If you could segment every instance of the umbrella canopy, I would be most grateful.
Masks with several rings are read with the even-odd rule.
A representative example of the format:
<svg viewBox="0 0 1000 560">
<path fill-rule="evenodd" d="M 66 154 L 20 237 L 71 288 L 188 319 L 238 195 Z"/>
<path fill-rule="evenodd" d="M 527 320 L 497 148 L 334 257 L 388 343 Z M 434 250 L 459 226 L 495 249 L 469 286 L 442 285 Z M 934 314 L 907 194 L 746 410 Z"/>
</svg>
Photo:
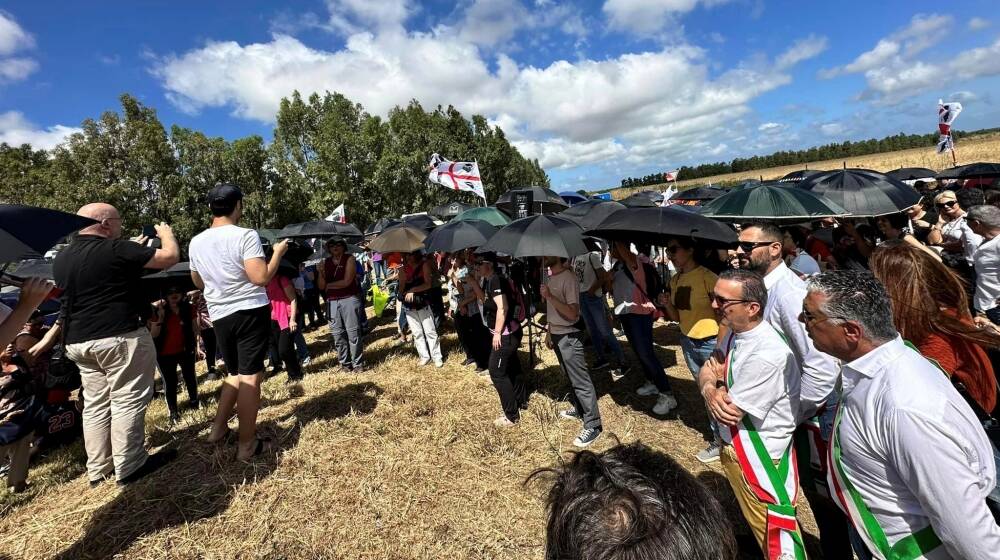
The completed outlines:
<svg viewBox="0 0 1000 560">
<path fill-rule="evenodd" d="M 416 215 L 409 216 L 402 218 L 402 223 L 409 226 L 424 230 L 424 231 L 429 232 L 436 228 L 438 224 L 427 214 L 418 214 Z"/>
<path fill-rule="evenodd" d="M 588 198 L 577 193 L 572 191 L 566 191 L 558 193 L 559 195 L 567 205 L 571 207 L 577 204 L 584 202 L 588 200 Z"/>
<path fill-rule="evenodd" d="M 463 250 L 472 247 L 479 247 L 485 244 L 497 232 L 498 228 L 482 220 L 470 220 L 466 221 L 456 221 L 440 226 L 427 236 L 424 243 L 427 250 L 433 252 L 437 251 L 451 253 Z"/>
<path fill-rule="evenodd" d="M 377 235 L 381 233 L 386 229 L 401 222 L 399 220 L 388 218 L 382 218 L 367 228 L 364 233 L 366 236 L 373 235 Z"/>
<path fill-rule="evenodd" d="M 791 172 L 787 174 L 778 180 L 780 182 L 798 182 L 803 181 L 813 176 L 824 173 L 824 171 L 804 169 Z"/>
<path fill-rule="evenodd" d="M 506 192 L 497 199 L 495 206 L 510 216 L 514 216 L 515 210 L 513 202 L 513 194 L 519 192 L 530 191 L 533 197 L 532 202 L 532 212 L 537 213 L 546 214 L 557 213 L 567 208 L 568 204 L 556 193 L 549 189 L 541 187 L 531 187 L 523 189 L 516 189 Z"/>
<path fill-rule="evenodd" d="M 701 207 L 701 214 L 712 218 L 732 220 L 737 219 L 765 219 L 770 221 L 781 220 L 799 221 L 847 215 L 847 211 L 835 203 L 811 191 L 792 187 L 787 184 L 771 183 L 731 192 L 707 203 Z"/>
<path fill-rule="evenodd" d="M 23 261 L 17 264 L 15 269 L 9 272 L 7 275 L 22 279 L 36 277 L 50 280 L 54 279 L 53 268 L 53 260 L 49 259 L 34 259 Z"/>
<path fill-rule="evenodd" d="M 620 201 L 623 206 L 631 208 L 650 208 L 659 206 L 659 204 L 647 197 L 638 194 L 634 194 Z"/>
<path fill-rule="evenodd" d="M 732 192 L 747 189 L 753 188 L 759 186 L 763 183 L 759 180 L 754 179 L 750 179 L 734 186 L 729 188 L 727 192 Z"/>
<path fill-rule="evenodd" d="M 627 208 L 612 214 L 588 233 L 606 239 L 632 242 L 639 241 L 664 246 L 669 237 L 685 237 L 721 246 L 730 245 L 736 242 L 737 236 L 734 230 L 725 224 L 689 211 L 682 210 L 674 206 L 651 208 Z"/>
<path fill-rule="evenodd" d="M 1 204 L 0 209 L 0 263 L 16 262 L 27 258 L 38 258 L 58 243 L 63 238 L 74 232 L 97 223 L 95 220 L 51 209 L 21 205 Z"/>
<path fill-rule="evenodd" d="M 516 258 L 550 256 L 569 258 L 589 252 L 583 240 L 583 230 L 574 222 L 557 216 L 535 215 L 512 222 L 498 231 L 488 242 L 477 250 L 478 253 L 496 253 L 508 255 Z"/>
<path fill-rule="evenodd" d="M 313 221 L 288 225 L 279 232 L 277 236 L 279 239 L 284 238 L 315 238 L 339 236 L 352 241 L 360 241 L 363 237 L 362 233 L 355 225 L 323 220 Z"/>
<path fill-rule="evenodd" d="M 371 250 L 381 253 L 391 253 L 396 252 L 407 253 L 423 249 L 427 234 L 421 229 L 405 224 L 399 224 L 385 230 L 372 241 L 369 245 Z"/>
<path fill-rule="evenodd" d="M 671 197 L 670 201 L 695 201 L 712 200 L 726 194 L 727 190 L 723 188 L 714 186 L 702 186 L 682 191 L 676 194 Z"/>
<path fill-rule="evenodd" d="M 559 214 L 560 217 L 574 221 L 584 230 L 596 227 L 600 223 L 611 214 L 627 207 L 623 204 L 615 201 L 599 200 L 588 200 L 588 201 L 575 205 Z"/>
<path fill-rule="evenodd" d="M 197 289 L 191 277 L 190 262 L 180 262 L 168 268 L 155 273 L 146 275 L 142 277 L 143 290 L 150 300 L 163 297 L 166 290 L 171 287 L 176 287 L 185 292 Z"/>
<path fill-rule="evenodd" d="M 511 218 L 494 207 L 478 207 L 463 212 L 451 220 L 452 222 L 457 221 L 480 220 L 485 221 L 497 227 L 503 227 L 511 222 Z"/>
<path fill-rule="evenodd" d="M 911 167 L 906 168 L 901 168 L 886 172 L 885 174 L 890 177 L 902 181 L 908 181 L 922 179 L 932 179 L 936 177 L 937 172 L 927 168 Z"/>
<path fill-rule="evenodd" d="M 460 202 L 451 202 L 451 203 L 440 205 L 435 207 L 429 211 L 429 214 L 443 220 L 449 220 L 464 211 L 476 207 L 473 205 Z"/>
<path fill-rule="evenodd" d="M 166 280 L 189 278 L 191 273 L 190 262 L 180 262 L 166 269 L 150 274 L 143 276 L 142 279 L 147 281 Z"/>
<path fill-rule="evenodd" d="M 935 176 L 939 179 L 956 179 L 987 178 L 1000 177 L 1000 163 L 994 163 L 978 162 L 944 170 Z"/>
<path fill-rule="evenodd" d="M 848 168 L 829 172 L 814 176 L 802 182 L 797 186 L 822 196 L 844 208 L 852 217 L 872 217 L 896 213 L 902 211 L 920 201 L 920 194 L 912 187 L 902 182 L 872 170 Z"/>
</svg>

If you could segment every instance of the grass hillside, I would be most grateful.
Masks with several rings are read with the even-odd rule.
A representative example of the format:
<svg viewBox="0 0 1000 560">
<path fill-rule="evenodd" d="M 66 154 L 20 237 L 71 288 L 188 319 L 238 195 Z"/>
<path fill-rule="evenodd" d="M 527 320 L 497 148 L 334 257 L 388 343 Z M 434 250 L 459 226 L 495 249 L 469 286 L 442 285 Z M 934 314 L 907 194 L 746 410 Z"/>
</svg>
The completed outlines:
<svg viewBox="0 0 1000 560">
<path fill-rule="evenodd" d="M 362 374 L 336 373 L 326 328 L 308 335 L 313 359 L 300 393 L 289 394 L 283 374 L 266 381 L 260 420 L 263 434 L 274 439 L 276 451 L 252 463 L 237 462 L 234 445 L 211 445 L 205 442 L 220 383 L 201 380 L 202 410 L 186 412 L 177 428 L 169 429 L 163 400 L 153 402 L 148 417 L 148 443 L 152 448 L 175 447 L 180 457 L 166 468 L 123 491 L 110 482 L 90 490 L 84 472 L 84 453 L 80 444 L 54 452 L 31 466 L 29 491 L 20 495 L 0 494 L 0 558 L 23 559 L 325 558 L 364 559 L 542 559 L 543 553 L 545 485 L 523 481 L 536 468 L 555 465 L 567 455 L 580 424 L 557 418 L 570 389 L 551 351 L 541 350 L 542 362 L 529 376 L 534 392 L 520 425 L 504 431 L 492 424 L 500 405 L 489 379 L 462 367 L 454 333 L 443 337 L 448 356 L 444 369 L 419 368 L 413 348 L 392 343 L 393 321 L 383 317 L 369 340 L 366 359 L 376 367 Z M 652 397 L 637 397 L 633 391 L 640 383 L 638 372 L 615 383 L 605 375 L 595 375 L 606 432 L 591 448 L 597 451 L 613 446 L 615 436 L 623 442 L 640 440 L 672 456 L 712 489 L 727 509 L 748 559 L 759 557 L 720 467 L 698 464 L 693 455 L 702 448 L 707 415 L 676 343 L 676 329 L 661 322 L 655 331 L 658 350 L 680 400 L 680 407 L 665 419 L 651 416 Z M 815 528 L 803 500 L 802 515 L 810 548 L 815 549 Z M 520 358 L 527 365 L 526 341 Z"/>
<path fill-rule="evenodd" d="M 677 181 L 677 187 L 682 190 L 688 187 L 710 184 L 731 184 L 750 179 L 760 179 L 769 180 L 778 179 L 790 172 L 803 169 L 832 170 L 844 167 L 866 168 L 884 172 L 903 167 L 924 167 L 936 170 L 942 170 L 953 166 L 950 152 L 938 156 L 932 147 L 927 147 L 874 154 L 843 160 L 829 160 L 797 165 L 770 168 L 739 173 L 733 173 L 695 179 Z M 1000 161 L 1000 134 L 994 133 L 962 139 L 955 147 L 959 164 L 964 164 L 982 161 L 993 162 Z M 617 188 L 610 191 L 614 199 L 623 199 L 635 192 L 646 190 L 664 190 L 668 184 L 658 184 L 639 187 Z"/>
</svg>

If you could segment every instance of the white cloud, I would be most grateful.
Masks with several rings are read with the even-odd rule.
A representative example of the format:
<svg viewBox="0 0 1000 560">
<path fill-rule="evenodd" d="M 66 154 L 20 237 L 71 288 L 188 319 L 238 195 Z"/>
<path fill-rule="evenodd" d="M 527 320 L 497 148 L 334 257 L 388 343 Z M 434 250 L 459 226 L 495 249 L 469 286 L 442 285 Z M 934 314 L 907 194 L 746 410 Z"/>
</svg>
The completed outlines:
<svg viewBox="0 0 1000 560">
<path fill-rule="evenodd" d="M 843 123 L 836 122 L 827 123 L 821 124 L 819 128 L 821 133 L 828 136 L 838 136 L 844 133 L 846 129 Z"/>
<path fill-rule="evenodd" d="M 775 64 L 762 61 L 719 72 L 701 49 L 681 42 L 658 50 L 601 59 L 557 60 L 545 66 L 520 65 L 503 53 L 487 59 L 481 42 L 442 25 L 426 33 L 385 28 L 350 35 L 341 50 L 331 51 L 310 47 L 292 36 L 276 34 L 270 41 L 243 45 L 230 41 L 211 41 L 197 49 L 153 59 L 153 74 L 160 79 L 169 100 L 182 110 L 193 113 L 208 107 L 227 107 L 240 118 L 272 123 L 280 100 L 296 89 L 306 95 L 334 90 L 363 105 L 370 113 L 385 115 L 390 109 L 416 99 L 426 107 L 452 104 L 468 115 L 478 112 L 500 126 L 527 157 L 537 157 L 544 167 L 571 167 L 620 159 L 632 162 L 657 162 L 664 158 L 699 157 L 730 141 L 732 121 L 749 113 L 751 100 L 792 80 L 784 71 L 807 56 L 785 54 Z M 811 37 L 799 46 L 810 57 L 821 51 L 824 39 Z M 502 41 L 512 33 L 505 31 L 489 41 Z M 555 3 L 544 6 L 550 11 L 564 9 Z M 478 0 L 476 5 L 489 6 L 492 0 Z"/>
<path fill-rule="evenodd" d="M 529 24 L 531 20 L 529 12 L 520 2 L 505 0 L 476 0 L 464 11 L 464 15 L 459 27 L 459 37 L 463 40 L 480 45 L 494 45 L 510 40 L 521 27 Z"/>
<path fill-rule="evenodd" d="M 33 36 L 22 28 L 11 15 L 0 10 L 0 83 L 18 81 L 23 80 L 38 68 L 37 62 L 30 58 L 11 56 L 18 52 L 34 48 L 35 42 Z"/>
<path fill-rule="evenodd" d="M 22 113 L 15 111 L 0 113 L 0 143 L 5 143 L 12 146 L 19 146 L 26 143 L 37 149 L 50 149 L 65 141 L 69 135 L 81 131 L 81 129 L 62 125 L 57 125 L 44 129 L 40 129 L 26 119 Z"/>
<path fill-rule="evenodd" d="M 346 35 L 352 34 L 365 29 L 385 30 L 390 29 L 399 29 L 416 9 L 409 0 L 325 0 L 330 15 L 329 24 L 332 28 Z"/>
<path fill-rule="evenodd" d="M 972 17 L 968 22 L 967 26 L 970 31 L 977 31 L 985 29 L 991 26 L 991 22 L 989 20 L 979 17 Z"/>
<path fill-rule="evenodd" d="M 783 53 L 778 58 L 775 65 L 780 71 L 791 67 L 805 60 L 811 59 L 828 49 L 828 38 L 811 34 L 807 37 L 799 40 L 794 43 Z"/>
<path fill-rule="evenodd" d="M 673 21 L 674 16 L 692 11 L 699 3 L 709 7 L 724 3 L 728 0 L 606 0 L 602 8 L 603 13 L 609 18 L 609 25 L 610 29 L 630 31 L 641 34 L 651 34 L 661 30 Z"/>
<path fill-rule="evenodd" d="M 787 129 L 787 125 L 779 123 L 773 122 L 768 122 L 762 124 L 758 126 L 758 131 L 767 134 L 777 133 Z"/>
<path fill-rule="evenodd" d="M 956 101 L 965 104 L 979 100 L 979 96 L 971 91 L 957 91 L 948 96 L 948 101 L 945 102 Z"/>
</svg>

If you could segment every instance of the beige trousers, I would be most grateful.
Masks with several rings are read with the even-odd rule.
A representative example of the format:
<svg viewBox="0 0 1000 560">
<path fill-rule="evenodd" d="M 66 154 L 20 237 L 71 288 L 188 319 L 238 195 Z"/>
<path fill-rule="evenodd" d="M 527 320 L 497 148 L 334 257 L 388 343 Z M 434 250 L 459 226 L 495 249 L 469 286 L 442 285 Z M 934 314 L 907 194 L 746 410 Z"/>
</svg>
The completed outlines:
<svg viewBox="0 0 1000 560">
<path fill-rule="evenodd" d="M 9 457 L 10 461 L 7 477 L 7 486 L 19 491 L 25 484 L 28 472 L 30 456 L 30 446 L 34 438 L 34 432 L 30 433 L 13 443 L 6 445 L 0 447 L 0 458 L 5 458 Z"/>
<path fill-rule="evenodd" d="M 145 414 L 152 395 L 156 356 L 154 343 L 147 329 L 143 327 L 122 335 L 67 345 L 67 356 L 77 364 L 81 372 L 84 406 L 82 417 L 89 480 L 97 480 L 114 472 L 118 479 L 126 477 L 144 464 L 147 454 L 144 446 L 145 432 Z"/>
</svg>

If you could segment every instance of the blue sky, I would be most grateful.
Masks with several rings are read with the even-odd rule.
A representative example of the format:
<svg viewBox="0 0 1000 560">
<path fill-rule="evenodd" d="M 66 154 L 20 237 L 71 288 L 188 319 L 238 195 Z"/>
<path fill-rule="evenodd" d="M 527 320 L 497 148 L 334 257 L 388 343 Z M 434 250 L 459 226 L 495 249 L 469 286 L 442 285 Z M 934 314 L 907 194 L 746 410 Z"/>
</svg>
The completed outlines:
<svg viewBox="0 0 1000 560">
<path fill-rule="evenodd" d="M 210 2 L 148 2 L 7 3 L 0 14 L 0 141 L 52 147 L 87 118 L 117 107 L 117 95 L 127 91 L 155 108 L 166 125 L 178 124 L 229 138 L 257 133 L 270 140 L 277 103 L 292 91 L 340 91 L 379 115 L 414 98 L 428 107 L 452 104 L 467 114 L 480 113 L 500 125 L 526 156 L 539 158 L 558 190 L 610 187 L 627 175 L 639 176 L 680 166 L 900 132 L 934 132 L 937 98 L 961 101 L 966 107 L 956 125 L 961 130 L 1000 126 L 1000 24 L 995 0 L 969 0 L 944 4 L 920 1 L 686 0 L 471 0 L 419 3 L 412 0 L 302 0 L 291 2 L 243 0 Z"/>
</svg>

